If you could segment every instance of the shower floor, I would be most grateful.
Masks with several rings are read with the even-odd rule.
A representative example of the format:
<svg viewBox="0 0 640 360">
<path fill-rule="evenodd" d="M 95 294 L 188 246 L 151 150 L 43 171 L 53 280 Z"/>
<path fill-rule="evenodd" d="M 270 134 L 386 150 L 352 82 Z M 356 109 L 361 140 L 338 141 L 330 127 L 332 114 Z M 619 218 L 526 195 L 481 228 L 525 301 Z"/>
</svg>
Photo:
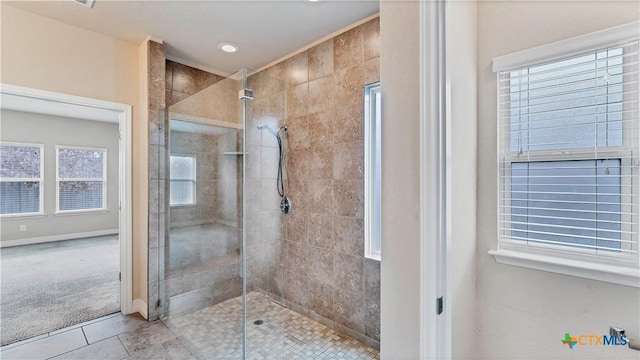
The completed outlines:
<svg viewBox="0 0 640 360">
<path fill-rule="evenodd" d="M 333 330 L 315 321 L 274 303 L 266 297 L 256 292 L 252 292 L 247 295 L 247 359 L 298 359 L 302 360 L 319 359 L 379 359 L 379 351 L 369 347 L 358 341 L 337 333 Z M 189 313 L 169 317 L 163 321 L 192 353 L 201 358 L 210 359 L 239 359 L 242 355 L 242 297 L 237 297 L 222 303 Z M 261 324 L 254 324 L 257 320 L 262 320 Z"/>
</svg>

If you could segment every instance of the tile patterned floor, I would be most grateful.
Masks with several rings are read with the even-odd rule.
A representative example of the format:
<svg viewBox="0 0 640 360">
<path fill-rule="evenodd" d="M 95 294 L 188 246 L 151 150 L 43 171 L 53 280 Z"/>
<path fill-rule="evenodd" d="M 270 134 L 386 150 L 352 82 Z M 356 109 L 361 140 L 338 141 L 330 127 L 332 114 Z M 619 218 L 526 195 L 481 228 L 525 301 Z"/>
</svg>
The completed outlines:
<svg viewBox="0 0 640 360">
<path fill-rule="evenodd" d="M 119 359 L 136 360 L 157 359 L 178 360 L 205 359 L 236 360 L 241 358 L 241 298 L 238 297 L 205 309 L 150 323 L 138 316 L 112 315 L 0 348 L 0 359 L 6 360 L 15 359 Z M 254 291 L 248 295 L 247 326 L 247 358 L 254 360 L 262 359 L 323 360 L 379 359 L 378 351 L 350 338 L 343 336 L 312 320 L 274 303 Z M 253 325 L 255 320 L 263 320 L 263 325 Z"/>
<path fill-rule="evenodd" d="M 333 330 L 319 323 L 281 306 L 271 301 L 266 297 L 256 292 L 247 295 L 247 358 L 252 360 L 277 359 L 379 359 L 378 351 L 357 341 L 337 333 Z M 240 359 L 242 354 L 241 331 L 241 315 L 242 309 L 241 296 L 188 314 L 171 317 L 163 321 L 198 358 L 211 359 Z M 257 325 L 253 323 L 261 319 L 263 324 Z"/>
</svg>

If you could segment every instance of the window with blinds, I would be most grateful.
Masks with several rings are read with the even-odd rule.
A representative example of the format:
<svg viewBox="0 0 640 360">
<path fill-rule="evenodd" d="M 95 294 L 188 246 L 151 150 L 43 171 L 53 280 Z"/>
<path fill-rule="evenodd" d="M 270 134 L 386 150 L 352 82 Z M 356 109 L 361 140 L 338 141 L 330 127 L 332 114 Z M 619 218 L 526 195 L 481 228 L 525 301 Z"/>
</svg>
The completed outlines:
<svg viewBox="0 0 640 360">
<path fill-rule="evenodd" d="M 106 166 L 107 150 L 103 149 L 56 146 L 57 160 L 57 212 L 64 212 L 98 210 L 106 209 Z"/>
<path fill-rule="evenodd" d="M 638 38 L 620 42 L 567 57 L 498 71 L 499 155 L 499 216 L 498 220 L 499 248 L 530 248 L 582 255 L 618 261 L 627 259 L 637 264 L 638 254 L 638 154 L 639 150 L 638 89 Z"/>
<path fill-rule="evenodd" d="M 0 146 L 0 215 L 6 216 L 19 215 L 42 214 L 43 210 L 42 200 L 43 164 L 42 155 L 44 146 L 40 144 L 27 144 L 9 143 L 3 142 Z"/>
<path fill-rule="evenodd" d="M 182 155 L 170 155 L 170 206 L 177 206 L 192 205 L 196 203 L 196 159 L 194 156 Z"/>
</svg>

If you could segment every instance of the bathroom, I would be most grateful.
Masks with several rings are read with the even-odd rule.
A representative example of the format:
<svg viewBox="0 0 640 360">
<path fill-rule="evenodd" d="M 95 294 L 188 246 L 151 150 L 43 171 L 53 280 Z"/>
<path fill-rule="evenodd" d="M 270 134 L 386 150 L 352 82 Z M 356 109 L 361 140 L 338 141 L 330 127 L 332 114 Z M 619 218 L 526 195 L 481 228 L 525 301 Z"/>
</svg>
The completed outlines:
<svg viewBox="0 0 640 360">
<path fill-rule="evenodd" d="M 244 73 L 240 65 L 218 77 L 218 71 L 184 60 L 189 52 L 176 55 L 171 45 L 151 36 L 127 41 L 100 28 L 97 12 L 72 10 L 67 18 L 53 10 L 52 2 L 2 2 L 2 83 L 133 105 L 133 220 L 131 312 L 143 315 L 132 325 L 109 320 L 119 330 L 97 337 L 88 324 L 74 344 L 48 355 L 89 353 L 109 342 L 121 350 L 118 358 L 150 356 L 188 358 L 195 352 L 211 354 L 224 347 L 237 358 L 274 354 L 280 358 L 296 358 L 298 335 L 287 338 L 287 322 L 321 330 L 317 334 L 340 334 L 341 347 L 352 338 L 363 356 L 384 358 L 531 359 L 555 358 L 637 359 L 638 353 L 626 347 L 569 347 L 562 342 L 567 332 L 605 334 L 612 325 L 626 329 L 629 338 L 638 338 L 640 292 L 636 286 L 498 262 L 490 252 L 496 250 L 498 235 L 498 79 L 493 69 L 495 58 L 639 21 L 638 1 L 380 1 L 379 16 L 351 22 L 341 31 L 307 42 Z M 364 233 L 366 152 L 363 124 L 366 86 L 380 80 L 382 87 L 383 145 L 382 152 L 382 262 L 366 258 L 360 236 Z M 121 17 L 151 23 L 164 8 L 155 2 L 143 11 L 120 12 Z M 440 115 L 431 111 L 436 91 L 447 96 Z M 219 42 L 196 41 L 199 47 L 219 51 Z M 233 334 L 223 347 L 209 348 L 225 334 Z M 177 24 L 195 37 L 202 35 L 184 22 Z M 281 213 L 282 192 L 289 201 L 289 213 Z M 22 346 L 37 345 L 64 334 L 57 334 Z M 280 167 L 278 134 L 283 147 L 284 166 Z M 428 239 L 447 239 L 441 249 Z M 281 37 L 293 42 L 296 31 Z M 232 311 L 215 311 L 226 303 Z M 9 360 L 14 347 L 1 354 Z M 220 14 L 212 11 L 203 16 L 214 18 Z M 447 87 L 434 89 L 444 78 Z M 202 4 L 183 7 L 189 12 Z M 243 308 L 243 290 L 249 305 Z M 445 202 L 446 211 L 434 206 Z M 339 3 L 326 0 L 320 6 Z M 249 50 L 240 44 L 240 54 Z"/>
<path fill-rule="evenodd" d="M 205 318 L 220 309 L 239 315 L 246 311 L 246 351 L 249 358 L 255 357 L 252 351 L 265 351 L 251 343 L 257 335 L 252 327 L 270 330 L 272 350 L 283 352 L 289 340 L 278 339 L 287 336 L 284 309 L 313 320 L 334 331 L 359 341 L 363 349 L 376 356 L 380 338 L 380 272 L 379 259 L 365 257 L 365 86 L 379 82 L 379 17 L 374 15 L 260 71 L 243 70 L 226 78 L 167 59 L 163 43 L 149 42 L 150 107 L 159 120 L 150 147 L 150 192 L 150 213 L 150 234 L 157 234 L 157 246 L 149 248 L 149 274 L 159 272 L 157 283 L 150 275 L 149 290 L 150 307 L 148 319 L 161 318 L 194 351 L 213 358 L 223 356 L 211 335 L 225 332 L 220 327 L 230 323 L 235 336 L 218 340 L 235 346 L 233 354 L 242 350 L 240 319 Z M 239 99 L 238 91 L 249 88 L 251 94 Z M 285 198 L 290 208 L 283 212 L 280 205 Z"/>
</svg>

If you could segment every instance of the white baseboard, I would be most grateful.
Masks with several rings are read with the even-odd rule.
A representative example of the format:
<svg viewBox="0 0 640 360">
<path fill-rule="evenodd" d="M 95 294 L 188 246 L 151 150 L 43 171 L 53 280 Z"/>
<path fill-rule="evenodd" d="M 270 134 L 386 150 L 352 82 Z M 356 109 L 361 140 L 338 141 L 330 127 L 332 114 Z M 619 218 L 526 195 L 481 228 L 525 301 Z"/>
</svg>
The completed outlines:
<svg viewBox="0 0 640 360">
<path fill-rule="evenodd" d="M 145 319 L 148 319 L 148 315 L 147 310 L 148 306 L 147 306 L 146 302 L 141 299 L 135 299 L 133 302 L 133 312 L 137 312 L 141 314 Z"/>
<path fill-rule="evenodd" d="M 10 247 L 14 246 L 27 245 L 51 242 L 57 241 L 77 239 L 91 237 L 118 234 L 120 229 L 115 229 L 99 230 L 95 231 L 76 233 L 55 235 L 38 237 L 21 239 L 0 241 L 0 247 Z"/>
</svg>

